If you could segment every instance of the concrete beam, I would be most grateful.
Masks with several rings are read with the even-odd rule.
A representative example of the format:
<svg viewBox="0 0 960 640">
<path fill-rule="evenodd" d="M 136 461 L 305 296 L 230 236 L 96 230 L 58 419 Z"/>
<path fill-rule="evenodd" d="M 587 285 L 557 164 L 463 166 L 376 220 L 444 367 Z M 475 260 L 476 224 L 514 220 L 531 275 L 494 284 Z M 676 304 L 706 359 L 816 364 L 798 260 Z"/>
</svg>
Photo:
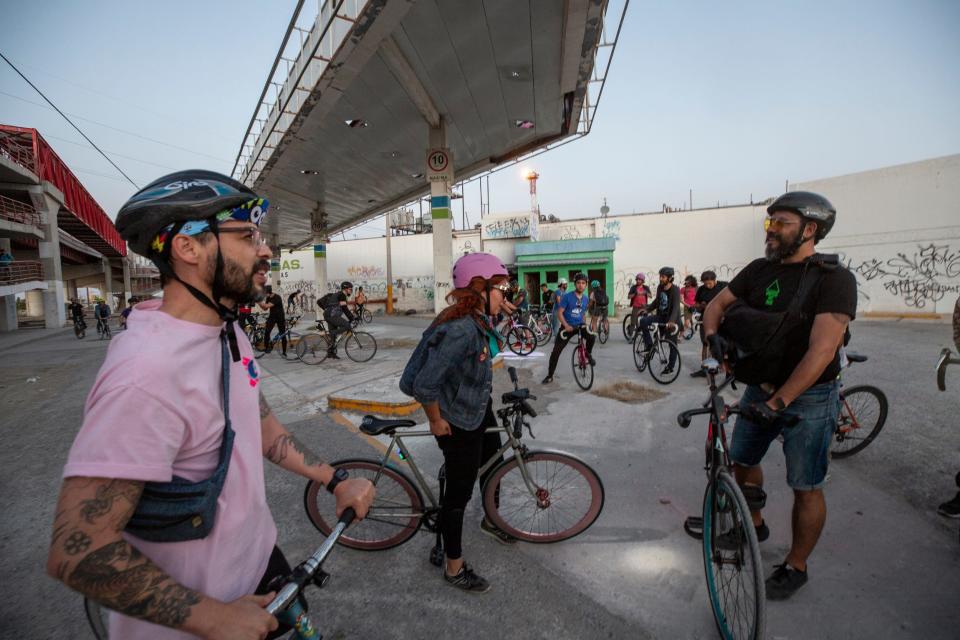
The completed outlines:
<svg viewBox="0 0 960 640">
<path fill-rule="evenodd" d="M 438 128 L 441 124 L 441 115 L 431 98 L 392 36 L 388 36 L 381 44 L 378 53 L 380 57 L 396 78 L 426 121 L 431 128 Z"/>
</svg>

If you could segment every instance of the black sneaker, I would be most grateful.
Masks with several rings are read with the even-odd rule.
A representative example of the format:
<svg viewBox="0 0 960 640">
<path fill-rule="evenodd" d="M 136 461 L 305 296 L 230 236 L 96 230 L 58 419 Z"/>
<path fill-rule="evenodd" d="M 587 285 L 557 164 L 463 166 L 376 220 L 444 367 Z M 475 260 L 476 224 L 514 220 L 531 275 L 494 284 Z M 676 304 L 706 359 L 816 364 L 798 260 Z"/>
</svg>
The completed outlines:
<svg viewBox="0 0 960 640">
<path fill-rule="evenodd" d="M 506 545 L 512 545 L 517 542 L 517 538 L 500 529 L 490 522 L 485 518 L 483 518 L 480 525 L 481 531 L 487 534 L 500 543 Z"/>
<path fill-rule="evenodd" d="M 490 584 L 483 578 L 478 575 L 471 569 L 467 563 L 464 563 L 459 573 L 453 576 L 449 576 L 444 568 L 443 575 L 444 579 L 448 584 L 469 592 L 478 593 L 484 593 L 490 590 Z"/>
<path fill-rule="evenodd" d="M 790 566 L 787 562 L 775 566 L 774 572 L 765 581 L 766 592 L 768 600 L 786 600 L 808 581 L 808 575 L 806 571 L 800 571 Z"/>
<path fill-rule="evenodd" d="M 941 515 L 950 518 L 960 518 L 960 492 L 958 492 L 956 496 L 951 500 L 939 505 L 937 511 Z"/>
<path fill-rule="evenodd" d="M 674 372 L 674 368 L 668 366 L 661 371 L 661 375 L 668 375 Z"/>
<path fill-rule="evenodd" d="M 335 353 L 329 353 L 328 352 L 327 357 L 331 359 L 335 359 L 339 360 L 340 359 L 338 355 Z"/>
<path fill-rule="evenodd" d="M 702 368 L 691 373 L 690 376 L 692 378 L 704 378 L 706 377 L 706 373 Z"/>
<path fill-rule="evenodd" d="M 553 377 L 552 375 L 548 375 L 542 380 L 541 384 L 548 384 L 553 382 Z"/>
<path fill-rule="evenodd" d="M 596 366 L 596 362 L 592 355 L 590 356 L 588 356 L 588 360 L 591 366 Z"/>
<path fill-rule="evenodd" d="M 726 533 L 722 534 L 717 537 L 717 543 L 723 550 L 734 551 L 740 548 L 741 541 L 740 537 L 733 529 Z M 756 531 L 758 542 L 763 542 L 769 538 L 770 532 L 764 520 L 760 525 L 756 527 Z"/>
</svg>

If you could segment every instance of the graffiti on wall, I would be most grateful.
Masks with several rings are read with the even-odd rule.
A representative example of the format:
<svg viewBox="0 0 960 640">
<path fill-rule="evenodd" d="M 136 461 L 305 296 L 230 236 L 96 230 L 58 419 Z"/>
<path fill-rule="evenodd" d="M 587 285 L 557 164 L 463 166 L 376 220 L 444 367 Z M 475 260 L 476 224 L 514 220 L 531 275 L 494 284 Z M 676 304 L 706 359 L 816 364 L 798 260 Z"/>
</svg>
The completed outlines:
<svg viewBox="0 0 960 640">
<path fill-rule="evenodd" d="M 382 278 L 384 275 L 384 270 L 382 267 L 375 265 L 357 265 L 348 267 L 347 271 L 348 277 L 359 279 L 376 278 Z"/>
<path fill-rule="evenodd" d="M 621 222 L 618 220 L 604 220 L 599 229 L 601 238 L 612 238 L 618 241 L 620 240 L 621 226 Z"/>
<path fill-rule="evenodd" d="M 459 255 L 468 255 L 466 254 L 477 252 L 479 249 L 473 246 L 471 239 L 466 239 L 459 242 L 456 253 Z"/>
<path fill-rule="evenodd" d="M 490 221 L 484 224 L 482 231 L 483 237 L 493 239 L 517 238 L 530 236 L 530 229 L 531 215 L 525 215 L 499 219 Z"/>
<path fill-rule="evenodd" d="M 928 304 L 938 302 L 948 295 L 960 293 L 960 249 L 954 249 L 948 244 L 925 243 L 917 245 L 913 252 L 898 252 L 895 257 L 884 259 L 875 257 L 859 260 L 851 259 L 841 254 L 842 261 L 857 277 L 860 295 L 870 299 L 867 289 L 875 294 L 878 288 L 867 283 L 877 282 L 888 293 L 901 299 L 906 306 L 920 310 L 926 308 Z"/>
</svg>

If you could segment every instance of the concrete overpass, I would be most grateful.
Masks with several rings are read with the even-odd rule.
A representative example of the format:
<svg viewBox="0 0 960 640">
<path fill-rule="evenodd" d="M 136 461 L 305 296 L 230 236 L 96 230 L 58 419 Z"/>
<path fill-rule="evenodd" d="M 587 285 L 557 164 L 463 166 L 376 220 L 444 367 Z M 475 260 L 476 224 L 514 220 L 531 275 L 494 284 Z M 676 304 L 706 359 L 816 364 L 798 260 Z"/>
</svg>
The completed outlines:
<svg viewBox="0 0 960 640">
<path fill-rule="evenodd" d="M 234 175 L 266 195 L 275 207 L 266 224 L 274 248 L 314 245 L 317 281 L 326 288 L 325 246 L 329 235 L 429 194 L 434 238 L 435 301 L 439 309 L 449 288 L 451 261 L 450 195 L 454 184 L 549 147 L 588 133 L 628 2 L 620 2 L 613 16 L 607 16 L 608 0 L 492 0 L 464 3 L 447 0 L 325 0 L 316 14 L 307 13 L 299 2 L 237 156 Z"/>
<path fill-rule="evenodd" d="M 76 296 L 77 287 L 96 286 L 109 301 L 113 291 L 123 292 L 123 299 L 129 298 L 133 293 L 152 289 L 159 280 L 155 274 L 140 271 L 142 266 L 127 255 L 126 245 L 105 212 L 36 129 L 0 125 L 0 249 L 13 256 L 13 261 L 0 263 L 0 332 L 17 329 L 16 294 L 25 294 L 27 316 L 41 318 L 47 328 L 62 327 L 65 322 L 65 298 Z"/>
</svg>

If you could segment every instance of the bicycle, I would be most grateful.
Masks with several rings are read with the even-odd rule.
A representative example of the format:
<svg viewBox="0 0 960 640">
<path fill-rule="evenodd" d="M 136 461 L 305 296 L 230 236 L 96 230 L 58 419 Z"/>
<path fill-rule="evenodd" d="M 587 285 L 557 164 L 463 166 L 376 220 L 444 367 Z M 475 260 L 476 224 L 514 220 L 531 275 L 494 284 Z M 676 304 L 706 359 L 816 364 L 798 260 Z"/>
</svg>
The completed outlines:
<svg viewBox="0 0 960 640">
<path fill-rule="evenodd" d="M 498 328 L 498 333 L 502 336 L 508 347 L 514 353 L 521 356 L 528 355 L 534 351 L 538 344 L 538 340 L 534 331 L 529 327 L 521 323 L 518 318 L 516 313 L 506 319 L 503 324 L 505 331 Z"/>
<path fill-rule="evenodd" d="M 937 377 L 937 386 L 940 392 L 946 391 L 946 369 L 949 365 L 960 364 L 960 358 L 954 357 L 953 352 L 948 348 L 942 348 L 936 367 Z M 960 471 L 955 477 L 956 486 L 960 487 Z"/>
<path fill-rule="evenodd" d="M 364 305 L 360 305 L 360 313 L 354 312 L 354 326 L 358 326 L 361 324 L 371 324 L 373 319 L 373 315 Z"/>
<path fill-rule="evenodd" d="M 682 335 L 684 339 L 688 341 L 694 337 L 694 336 L 699 334 L 702 323 L 702 312 L 698 311 L 694 311 L 692 315 L 691 325 L 685 328 Z"/>
<path fill-rule="evenodd" d="M 323 563 L 347 528 L 355 520 L 355 511 L 347 507 L 327 537 L 312 555 L 298 565 L 287 575 L 279 577 L 270 582 L 269 589 L 278 593 L 265 609 L 270 614 L 275 616 L 279 621 L 292 627 L 293 634 L 285 637 L 291 640 L 320 640 L 321 636 L 314 626 L 301 605 L 299 596 L 311 584 L 319 588 L 324 587 L 331 576 L 322 570 Z M 92 631 L 97 640 L 108 640 L 107 609 L 90 599 L 84 598 L 85 612 Z"/>
<path fill-rule="evenodd" d="M 609 337 L 610 330 L 609 321 L 606 311 L 607 307 L 602 307 L 603 311 L 602 314 L 597 313 L 600 318 L 597 322 L 596 334 L 600 343 L 605 345 Z"/>
<path fill-rule="evenodd" d="M 256 352 L 255 357 L 258 360 L 271 351 L 276 344 L 281 342 L 283 339 L 287 339 L 291 346 L 298 346 L 303 336 L 299 333 L 292 330 L 302 316 L 297 315 L 292 317 L 286 321 L 286 329 L 280 332 L 273 338 L 268 341 L 265 334 L 265 327 L 258 325 L 255 330 L 254 337 L 251 342 Z"/>
<path fill-rule="evenodd" d="M 348 357 L 355 362 L 366 362 L 373 358 L 377 350 L 377 343 L 373 335 L 367 332 L 354 330 L 352 326 L 340 334 L 335 341 L 329 333 L 323 320 L 318 318 L 316 323 L 319 333 L 310 333 L 302 335 L 296 346 L 296 356 L 304 363 L 310 365 L 317 365 L 323 362 L 331 351 L 343 345 Z"/>
<path fill-rule="evenodd" d="M 549 316 L 549 314 L 545 314 L 538 310 L 532 310 L 528 321 L 528 325 L 536 337 L 538 346 L 542 346 L 548 343 L 552 337 L 553 331 Z"/>
<path fill-rule="evenodd" d="M 83 339 L 85 336 L 85 331 L 87 326 L 83 318 L 78 316 L 73 319 L 73 327 L 75 335 L 77 339 Z"/>
<path fill-rule="evenodd" d="M 623 321 L 622 326 L 623 335 L 627 342 L 633 342 L 636 333 L 637 327 L 632 324 L 632 308 L 627 306 L 626 314 Z M 637 322 L 647 314 L 644 310 L 638 315 Z"/>
<path fill-rule="evenodd" d="M 112 340 L 112 335 L 110 327 L 108 318 L 97 318 L 97 331 L 100 339 Z"/>
<path fill-rule="evenodd" d="M 708 481 L 703 500 L 702 517 L 688 517 L 683 525 L 687 535 L 701 540 L 707 589 L 717 629 L 724 640 L 764 638 L 766 596 L 759 545 L 750 512 L 750 504 L 733 477 L 726 445 L 725 424 L 730 416 L 739 413 L 739 407 L 726 405 L 719 392 L 734 381 L 732 375 L 718 386 L 715 378 L 720 369 L 720 362 L 709 357 L 702 365 L 707 375 L 711 395 L 702 408 L 687 410 L 677 416 L 678 424 L 683 428 L 688 428 L 694 415 L 710 415 L 705 450 L 705 469 Z M 763 492 L 750 491 L 750 498 L 757 509 L 762 506 Z"/>
<path fill-rule="evenodd" d="M 841 386 L 840 393 L 841 404 L 831 451 L 832 458 L 840 459 L 849 457 L 861 451 L 875 439 L 885 424 L 888 411 L 888 401 L 883 391 L 873 385 L 858 385 L 847 388 Z M 861 363 L 867 361 L 867 356 L 850 352 L 846 352 L 847 368 L 854 363 Z"/>
<path fill-rule="evenodd" d="M 642 332 L 637 331 L 633 343 L 633 355 L 636 368 L 641 373 L 647 369 L 654 380 L 660 384 L 669 384 L 676 380 L 680 372 L 680 356 L 678 346 L 662 334 L 668 323 L 654 323 L 650 326 L 652 343 L 649 349 L 644 343 Z M 668 329 L 670 335 L 676 336 L 679 328 Z M 674 368 L 669 370 L 671 359 L 674 364 Z"/>
<path fill-rule="evenodd" d="M 525 426 L 533 439 L 532 428 L 525 418 L 538 416 L 528 402 L 536 398 L 525 388 L 519 388 L 515 369 L 511 366 L 508 370 L 515 389 L 502 395 L 503 406 L 496 413 L 501 425 L 488 431 L 507 433 L 507 442 L 479 469 L 479 477 L 492 470 L 481 492 L 483 510 L 489 522 L 519 540 L 534 543 L 552 543 L 569 539 L 589 529 L 603 509 L 605 494 L 601 479 L 587 463 L 572 455 L 552 450 L 530 450 L 521 442 Z M 436 543 L 430 554 L 431 564 L 442 566 L 443 550 L 438 523 L 444 488 L 444 468 L 439 473 L 439 499 L 432 492 L 404 440 L 408 438 L 433 436 L 430 430 L 398 432 L 417 424 L 409 419 L 383 420 L 365 415 L 359 430 L 370 436 L 388 435 L 391 439 L 383 458 L 350 458 L 331 463 L 334 467 L 347 469 L 353 477 L 369 478 L 376 487 L 376 497 L 365 519 L 340 538 L 340 544 L 359 550 L 384 550 L 406 543 L 422 528 L 436 534 Z M 325 535 L 333 529 L 335 501 L 321 484 L 311 480 L 305 487 L 304 501 L 309 520 Z M 388 461 L 395 450 L 407 465 L 414 478 Z M 509 449 L 513 456 L 502 458 Z"/>
<path fill-rule="evenodd" d="M 594 366 L 591 362 L 583 332 L 589 330 L 585 327 L 581 326 L 578 331 L 578 342 L 572 354 L 572 366 L 574 378 L 579 387 L 584 390 L 589 390 L 592 386 L 594 379 Z M 567 335 L 562 329 L 559 335 L 565 339 Z"/>
</svg>

